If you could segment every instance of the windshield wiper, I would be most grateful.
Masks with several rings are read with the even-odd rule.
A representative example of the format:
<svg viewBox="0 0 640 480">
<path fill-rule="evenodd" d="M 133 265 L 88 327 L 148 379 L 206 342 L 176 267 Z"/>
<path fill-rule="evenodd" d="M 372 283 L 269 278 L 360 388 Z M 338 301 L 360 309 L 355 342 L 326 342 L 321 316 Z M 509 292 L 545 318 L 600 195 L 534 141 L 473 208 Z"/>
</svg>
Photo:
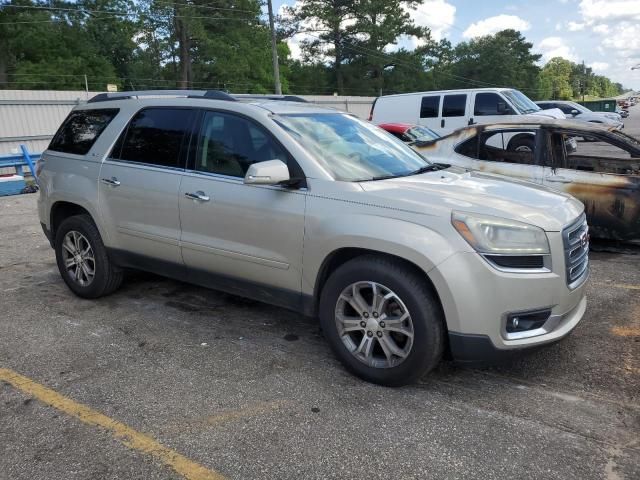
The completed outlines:
<svg viewBox="0 0 640 480">
<path fill-rule="evenodd" d="M 427 165 L 416 170 L 406 175 L 416 175 L 432 171 L 436 171 L 444 169 L 450 167 L 450 165 L 438 163 L 434 163 Z"/>
<path fill-rule="evenodd" d="M 397 174 L 391 174 L 378 176 L 363 180 L 359 181 L 373 181 L 390 179 L 404 177 L 421 174 L 426 172 L 442 170 L 451 167 L 447 164 L 437 163 L 433 163 L 407 173 Z"/>
<path fill-rule="evenodd" d="M 373 181 L 391 179 L 406 176 L 406 174 L 391 174 L 387 175 L 384 175 L 373 177 L 367 179 L 361 180 L 359 180 L 363 182 L 366 181 Z"/>
</svg>

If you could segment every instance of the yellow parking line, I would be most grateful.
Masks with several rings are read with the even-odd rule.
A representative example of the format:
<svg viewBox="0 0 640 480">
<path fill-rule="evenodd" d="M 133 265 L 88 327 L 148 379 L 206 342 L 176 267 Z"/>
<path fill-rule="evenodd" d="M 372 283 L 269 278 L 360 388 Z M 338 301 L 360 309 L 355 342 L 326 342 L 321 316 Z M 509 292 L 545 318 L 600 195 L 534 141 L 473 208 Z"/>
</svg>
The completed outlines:
<svg viewBox="0 0 640 480">
<path fill-rule="evenodd" d="M 129 448 L 145 453 L 154 457 L 188 480 L 224 480 L 225 477 L 194 462 L 182 455 L 162 445 L 154 439 L 100 413 L 95 411 L 35 382 L 28 378 L 8 369 L 0 368 L 0 379 L 9 383 L 17 389 L 34 397 L 40 401 L 76 418 L 86 424 L 103 428 L 110 432 L 113 437 Z"/>
<path fill-rule="evenodd" d="M 611 332 L 615 335 L 623 337 L 640 337 L 640 327 L 630 326 L 616 326 L 611 329 Z"/>
</svg>

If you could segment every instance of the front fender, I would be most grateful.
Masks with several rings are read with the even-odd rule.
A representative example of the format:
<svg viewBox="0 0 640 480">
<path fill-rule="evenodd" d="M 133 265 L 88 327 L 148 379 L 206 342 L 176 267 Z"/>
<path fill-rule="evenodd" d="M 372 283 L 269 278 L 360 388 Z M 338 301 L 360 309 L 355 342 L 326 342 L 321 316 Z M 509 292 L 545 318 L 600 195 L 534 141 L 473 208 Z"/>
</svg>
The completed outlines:
<svg viewBox="0 0 640 480">
<path fill-rule="evenodd" d="M 302 289 L 304 294 L 313 295 L 317 277 L 325 260 L 335 251 L 346 248 L 358 248 L 370 250 L 400 257 L 414 264 L 427 274 L 430 270 L 460 249 L 466 249 L 463 240 L 455 238 L 457 234 L 448 221 L 434 217 L 428 217 L 434 226 L 426 226 L 408 218 L 392 218 L 384 215 L 389 213 L 383 208 L 369 208 L 370 212 L 358 211 L 349 214 L 344 212 L 346 205 L 333 205 L 329 202 L 314 200 L 309 202 L 305 223 L 305 232 Z M 446 238 L 439 231 L 454 233 Z"/>
</svg>

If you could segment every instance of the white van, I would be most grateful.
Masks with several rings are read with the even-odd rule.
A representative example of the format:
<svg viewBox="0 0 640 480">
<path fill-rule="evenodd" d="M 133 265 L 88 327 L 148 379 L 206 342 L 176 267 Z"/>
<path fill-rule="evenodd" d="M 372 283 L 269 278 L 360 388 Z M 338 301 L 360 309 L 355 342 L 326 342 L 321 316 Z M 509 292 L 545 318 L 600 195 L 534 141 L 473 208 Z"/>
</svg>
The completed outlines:
<svg viewBox="0 0 640 480">
<path fill-rule="evenodd" d="M 519 90 L 507 88 L 482 88 L 480 89 L 468 89 L 421 92 L 383 96 L 377 98 L 372 107 L 369 120 L 376 124 L 398 122 L 424 125 L 442 135 L 446 135 L 459 128 L 478 123 L 492 123 L 517 120 L 520 115 L 541 115 L 562 119 L 566 118 L 562 111 L 556 108 L 547 110 L 543 110 Z"/>
</svg>

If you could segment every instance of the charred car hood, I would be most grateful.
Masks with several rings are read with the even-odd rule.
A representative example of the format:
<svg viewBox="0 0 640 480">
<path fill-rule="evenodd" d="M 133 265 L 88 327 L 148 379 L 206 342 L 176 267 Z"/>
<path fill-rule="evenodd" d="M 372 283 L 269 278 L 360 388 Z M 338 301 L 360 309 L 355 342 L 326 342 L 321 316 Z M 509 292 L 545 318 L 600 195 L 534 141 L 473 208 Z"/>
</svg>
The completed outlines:
<svg viewBox="0 0 640 480">
<path fill-rule="evenodd" d="M 538 226 L 547 231 L 559 231 L 583 213 L 584 208 L 581 202 L 569 195 L 538 185 L 501 176 L 477 172 L 469 172 L 456 168 L 450 168 L 443 170 L 405 177 L 361 183 L 361 187 L 379 202 L 392 207 L 427 214 L 436 214 L 447 215 L 453 210 L 477 213 L 511 219 Z"/>
</svg>

